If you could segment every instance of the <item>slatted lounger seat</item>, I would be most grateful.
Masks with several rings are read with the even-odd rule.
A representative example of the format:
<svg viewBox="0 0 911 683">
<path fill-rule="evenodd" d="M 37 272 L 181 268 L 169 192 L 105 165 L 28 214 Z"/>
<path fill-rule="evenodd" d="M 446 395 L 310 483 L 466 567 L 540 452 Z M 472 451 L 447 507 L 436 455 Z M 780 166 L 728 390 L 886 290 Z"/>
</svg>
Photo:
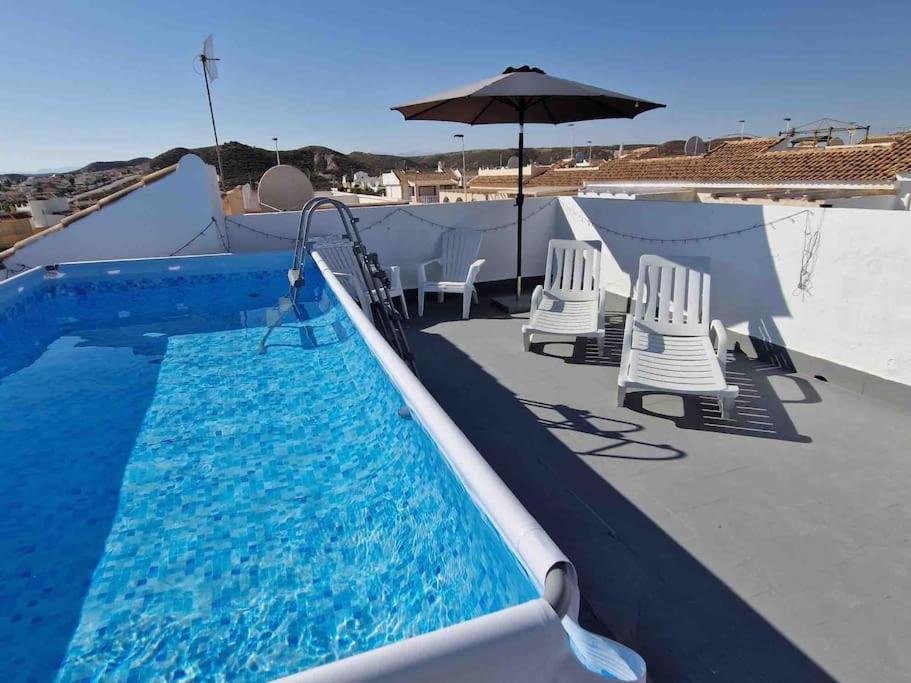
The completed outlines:
<svg viewBox="0 0 911 683">
<path fill-rule="evenodd" d="M 597 340 L 599 355 L 603 352 L 604 334 L 604 298 L 600 283 L 600 245 L 581 241 L 556 239 L 549 241 L 544 285 L 539 285 L 533 293 L 528 324 L 523 326 L 523 347 L 527 352 L 534 337 L 545 336 L 558 339 L 593 338 Z"/>
<path fill-rule="evenodd" d="M 707 260 L 703 259 L 703 267 L 688 267 L 672 260 L 645 254 L 640 258 L 633 313 L 626 315 L 621 362 L 618 376 L 617 405 L 622 406 L 627 390 L 654 390 L 687 395 L 709 395 L 718 398 L 722 417 L 730 417 L 740 388 L 726 383 L 724 371 L 727 349 L 727 332 L 719 320 L 709 320 L 710 278 Z"/>
</svg>

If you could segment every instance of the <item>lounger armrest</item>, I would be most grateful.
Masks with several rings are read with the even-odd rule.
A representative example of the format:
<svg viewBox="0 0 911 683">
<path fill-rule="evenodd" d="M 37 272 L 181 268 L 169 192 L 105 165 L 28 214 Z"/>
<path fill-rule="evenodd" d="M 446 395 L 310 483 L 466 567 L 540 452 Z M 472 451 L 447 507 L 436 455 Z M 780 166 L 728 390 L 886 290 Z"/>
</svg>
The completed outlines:
<svg viewBox="0 0 911 683">
<path fill-rule="evenodd" d="M 713 332 L 715 339 L 713 344 L 715 348 L 717 357 L 722 374 L 724 376 L 727 357 L 727 332 L 720 320 L 716 319 L 711 321 L 710 328 L 710 337 Z"/>
<path fill-rule="evenodd" d="M 599 288 L 598 293 L 598 329 L 604 329 L 606 325 L 605 316 L 606 318 L 607 295 L 607 291 L 603 288 Z"/>
<path fill-rule="evenodd" d="M 469 268 L 468 273 L 466 279 L 466 283 L 470 285 L 473 284 L 479 273 L 481 268 L 485 264 L 485 259 L 479 259 L 474 261 Z"/>
<path fill-rule="evenodd" d="M 435 263 L 441 263 L 441 258 L 435 258 L 428 261 L 418 264 L 417 269 L 418 283 L 422 284 L 428 281 L 426 268 Z"/>
<path fill-rule="evenodd" d="M 625 387 L 629 360 L 629 354 L 631 350 L 633 326 L 633 314 L 626 314 L 625 319 L 625 323 L 623 335 L 621 357 L 618 375 L 618 384 Z"/>
<path fill-rule="evenodd" d="M 388 267 L 390 280 L 390 290 L 395 291 L 402 291 L 400 267 L 394 265 Z"/>
<path fill-rule="evenodd" d="M 543 285 L 537 285 L 534 290 L 531 296 L 529 320 L 533 318 L 536 311 L 540 304 L 543 297 Z"/>
</svg>

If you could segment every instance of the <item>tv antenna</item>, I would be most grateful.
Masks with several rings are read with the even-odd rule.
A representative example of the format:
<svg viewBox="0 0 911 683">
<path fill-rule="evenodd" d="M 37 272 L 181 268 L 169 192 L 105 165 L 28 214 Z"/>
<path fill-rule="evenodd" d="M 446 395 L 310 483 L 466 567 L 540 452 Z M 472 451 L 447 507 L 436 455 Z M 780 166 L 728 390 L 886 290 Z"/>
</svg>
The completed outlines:
<svg viewBox="0 0 911 683">
<path fill-rule="evenodd" d="M 220 189 L 224 190 L 224 174 L 216 125 L 210 87 L 210 82 L 218 79 L 217 61 L 221 61 L 214 54 L 213 38 L 211 34 L 204 40 L 202 53 L 198 57 L 203 67 L 203 71 L 210 114 L 213 130 L 219 174 L 219 183 Z"/>
</svg>

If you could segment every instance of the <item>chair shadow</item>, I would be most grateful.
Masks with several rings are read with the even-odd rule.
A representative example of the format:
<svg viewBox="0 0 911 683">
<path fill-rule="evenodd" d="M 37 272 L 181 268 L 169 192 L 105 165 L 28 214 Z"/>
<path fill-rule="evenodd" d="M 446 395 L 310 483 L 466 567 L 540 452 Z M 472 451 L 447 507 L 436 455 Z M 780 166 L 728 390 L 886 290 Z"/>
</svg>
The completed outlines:
<svg viewBox="0 0 911 683">
<path fill-rule="evenodd" d="M 645 407 L 644 402 L 649 396 L 666 395 L 659 392 L 632 392 L 627 395 L 625 407 L 637 413 L 673 420 L 677 427 L 684 429 L 770 439 L 800 443 L 812 443 L 812 437 L 800 433 L 786 410 L 787 404 L 817 403 L 822 400 L 810 381 L 777 366 L 750 358 L 740 351 L 729 352 L 726 374 L 728 382 L 740 388 L 734 413 L 729 419 L 722 418 L 717 400 L 708 396 L 682 396 L 683 415 L 669 415 Z M 779 384 L 790 383 L 801 395 L 800 399 L 787 400 L 780 398 L 773 383 L 773 378 L 782 378 Z"/>
<path fill-rule="evenodd" d="M 629 460 L 655 461 L 660 460 L 674 460 L 686 457 L 686 453 L 668 444 L 656 444 L 634 438 L 633 434 L 644 431 L 643 427 L 636 423 L 611 417 L 600 416 L 583 409 L 576 408 L 562 404 L 551 404 L 518 398 L 523 405 L 540 410 L 555 411 L 559 417 L 552 419 L 538 416 L 539 424 L 549 430 L 565 430 L 594 436 L 608 443 L 595 448 L 573 451 L 579 456 L 597 456 Z M 656 450 L 657 454 L 652 457 L 614 453 L 613 449 L 620 449 L 627 446 L 638 446 Z M 599 427 L 599 423 L 605 424 L 605 427 Z"/>
<path fill-rule="evenodd" d="M 741 390 L 731 419 L 722 419 L 717 401 L 711 396 L 682 396 L 683 415 L 658 411 L 646 406 L 649 396 L 671 396 L 657 391 L 629 392 L 623 406 L 637 413 L 671 420 L 681 429 L 720 433 L 804 443 L 812 442 L 811 437 L 800 433 L 787 412 L 785 405 L 819 403 L 821 398 L 811 382 L 795 373 L 793 364 L 787 359 L 769 358 L 765 360 L 750 357 L 740 350 L 730 351 L 725 375 L 729 383 L 737 385 Z M 604 354 L 599 356 L 596 341 L 580 339 L 575 342 L 571 356 L 562 356 L 547 350 L 548 343 L 532 344 L 531 350 L 542 355 L 561 359 L 568 363 L 619 368 L 620 362 L 625 314 L 611 311 L 606 317 Z M 798 394 L 798 398 L 782 400 L 774 384 L 779 384 L 779 390 Z"/>
<path fill-rule="evenodd" d="M 834 679 L 654 521 L 600 475 L 580 455 L 612 455 L 613 446 L 577 453 L 563 442 L 579 431 L 583 440 L 592 434 L 622 443 L 645 443 L 634 436 L 644 429 L 634 421 L 603 418 L 573 407 L 525 399 L 512 392 L 472 357 L 432 327 L 442 322 L 468 326 L 441 309 L 437 314 L 410 321 L 407 331 L 425 385 L 510 489 L 574 563 L 580 576 L 583 626 L 634 647 L 646 660 L 652 682 L 714 681 L 728 683 L 768 683 L 774 681 L 835 683 Z M 687 455 L 679 449 L 667 447 L 668 466 Z M 541 419 L 540 412 L 556 411 L 554 417 Z M 486 317 L 486 311 L 479 311 L 472 317 Z"/>
</svg>

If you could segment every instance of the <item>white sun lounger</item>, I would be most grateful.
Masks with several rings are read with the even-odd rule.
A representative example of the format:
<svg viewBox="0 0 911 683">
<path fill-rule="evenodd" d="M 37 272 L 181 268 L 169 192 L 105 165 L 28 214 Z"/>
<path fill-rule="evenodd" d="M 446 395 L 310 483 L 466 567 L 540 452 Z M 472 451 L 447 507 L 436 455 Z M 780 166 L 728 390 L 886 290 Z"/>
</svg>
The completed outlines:
<svg viewBox="0 0 911 683">
<path fill-rule="evenodd" d="M 528 351 L 533 338 L 542 335 L 550 338 L 573 339 L 580 337 L 597 339 L 599 356 L 603 353 L 604 335 L 604 298 L 600 283 L 600 244 L 573 240 L 555 239 L 549 241 L 544 284 L 537 286 L 532 295 L 529 323 L 522 327 L 524 349 Z"/>
<path fill-rule="evenodd" d="M 463 294 L 462 319 L 468 319 L 472 298 L 476 303 L 478 299 L 474 283 L 485 260 L 477 258 L 480 250 L 482 235 L 479 231 L 464 229 L 456 229 L 445 232 L 442 237 L 441 256 L 418 265 L 417 273 L 418 279 L 418 316 L 423 316 L 425 292 L 434 292 L 438 293 L 438 300 L 442 302 L 445 293 Z M 428 266 L 437 265 L 441 271 L 440 278 L 436 280 L 428 280 Z"/>
<path fill-rule="evenodd" d="M 722 417 L 729 418 L 740 388 L 726 383 L 725 372 L 727 345 L 727 332 L 719 320 L 709 321 L 710 279 L 707 259 L 701 259 L 702 267 L 689 267 L 673 260 L 651 255 L 643 255 L 640 260 L 632 313 L 626 316 L 616 401 L 622 407 L 627 390 L 650 390 L 689 395 L 709 395 L 718 398 Z"/>
<path fill-rule="evenodd" d="M 357 260 L 354 254 L 352 242 L 343 238 L 325 237 L 315 238 L 311 243 L 311 248 L 320 255 L 346 290 L 358 303 L 367 317 L 372 320 L 371 301 Z M 408 320 L 408 311 L 403 289 L 401 283 L 400 270 L 398 266 L 389 266 L 388 271 L 390 283 L 388 289 L 390 299 L 398 297 L 404 317 Z"/>
</svg>

